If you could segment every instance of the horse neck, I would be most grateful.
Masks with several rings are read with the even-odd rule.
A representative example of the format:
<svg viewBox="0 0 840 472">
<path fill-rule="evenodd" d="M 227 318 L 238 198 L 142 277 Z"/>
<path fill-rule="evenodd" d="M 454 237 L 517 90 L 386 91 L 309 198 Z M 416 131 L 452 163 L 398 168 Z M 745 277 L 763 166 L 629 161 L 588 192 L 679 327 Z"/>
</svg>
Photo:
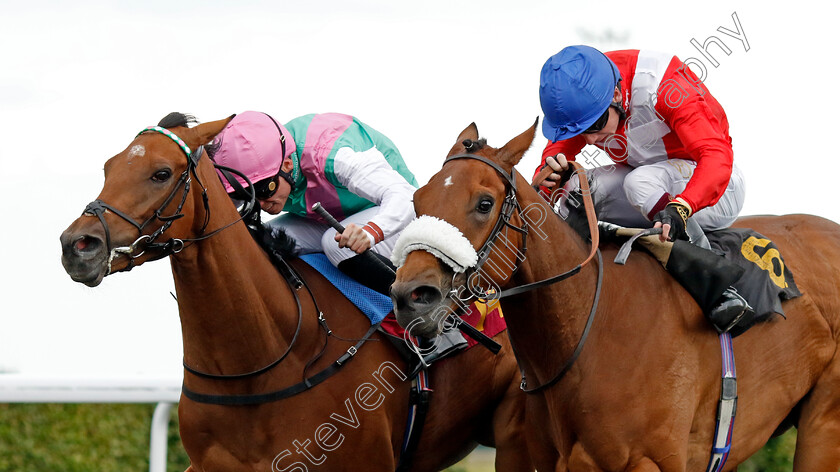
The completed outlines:
<svg viewBox="0 0 840 472">
<path fill-rule="evenodd" d="M 291 289 L 253 239 L 244 224 L 240 222 L 188 247 L 170 258 L 180 310 L 185 361 L 200 370 L 228 374 L 246 372 L 266 365 L 283 353 L 290 343 L 298 322 L 298 308 Z M 205 235 L 240 218 L 214 173 L 201 179 L 208 184 L 211 214 Z M 203 205 L 200 201 L 200 192 L 195 192 L 196 220 L 203 220 Z"/>
<path fill-rule="evenodd" d="M 572 354 L 581 336 L 592 305 L 596 285 L 597 271 L 594 259 L 577 274 L 566 279 L 515 297 L 516 301 L 505 312 L 511 338 L 517 349 L 517 357 L 522 356 L 527 369 L 544 381 L 556 373 L 557 366 Z M 520 176 L 520 204 L 527 213 L 530 228 L 525 259 L 509 285 L 511 287 L 544 280 L 574 268 L 587 258 L 590 248 L 572 228 L 552 211 L 550 207 Z M 546 217 L 542 221 L 538 221 L 536 210 Z M 546 363 L 545 358 L 558 359 L 552 363 Z"/>
</svg>

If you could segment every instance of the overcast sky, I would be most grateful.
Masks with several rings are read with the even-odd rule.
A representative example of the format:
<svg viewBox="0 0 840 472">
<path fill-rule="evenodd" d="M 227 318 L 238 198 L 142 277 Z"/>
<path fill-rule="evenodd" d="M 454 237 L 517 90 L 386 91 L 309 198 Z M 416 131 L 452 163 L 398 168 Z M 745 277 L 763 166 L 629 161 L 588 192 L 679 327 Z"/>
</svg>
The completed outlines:
<svg viewBox="0 0 840 472">
<path fill-rule="evenodd" d="M 767 2 L 664 2 L 394 1 L 206 1 L 82 2 L 4 2 L 0 21 L 0 165 L 4 171 L 2 227 L 0 234 L 0 369 L 35 373 L 180 375 L 181 337 L 169 263 L 161 261 L 109 277 L 95 290 L 72 282 L 61 267 L 58 236 L 102 188 L 104 160 L 124 149 L 138 131 L 172 111 L 188 112 L 207 122 L 246 110 L 266 111 L 282 122 L 307 113 L 336 112 L 351 113 L 393 139 L 422 184 L 435 172 L 460 131 L 473 120 L 492 146 L 500 146 L 527 128 L 540 113 L 537 90 L 540 67 L 548 57 L 567 45 L 586 43 L 604 50 L 650 48 L 702 60 L 708 70 L 706 84 L 728 113 L 737 163 L 747 176 L 746 214 L 813 213 L 838 221 L 836 147 L 826 144 L 837 112 L 833 97 L 838 75 L 835 17 L 812 1 L 786 2 L 784 9 Z M 715 35 L 724 42 L 732 54 L 709 47 L 719 66 L 714 68 L 689 42 Z M 540 135 L 518 170 L 530 176 L 546 141 Z M 720 26 L 735 31 L 732 13 L 736 12 L 749 45 L 717 31 Z"/>
</svg>

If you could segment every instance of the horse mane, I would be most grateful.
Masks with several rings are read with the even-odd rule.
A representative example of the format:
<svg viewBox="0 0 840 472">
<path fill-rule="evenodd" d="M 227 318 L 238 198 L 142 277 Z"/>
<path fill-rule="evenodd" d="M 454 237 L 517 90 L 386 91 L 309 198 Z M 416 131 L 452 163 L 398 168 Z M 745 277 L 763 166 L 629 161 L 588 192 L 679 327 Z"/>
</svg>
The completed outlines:
<svg viewBox="0 0 840 472">
<path fill-rule="evenodd" d="M 210 159 L 215 162 L 215 155 L 220 148 L 222 144 L 222 139 L 224 134 L 225 133 L 221 132 L 216 135 L 212 141 L 204 145 L 205 151 Z"/>
<path fill-rule="evenodd" d="M 209 158 L 215 162 L 215 155 L 221 145 L 221 141 L 213 139 L 213 141 L 204 145 L 204 149 L 207 154 Z"/>
<path fill-rule="evenodd" d="M 198 120 L 193 115 L 176 112 L 171 112 L 161 119 L 158 125 L 163 128 L 186 127 L 190 124 L 197 124 Z"/>
<path fill-rule="evenodd" d="M 283 228 L 267 226 L 258 222 L 255 224 L 249 224 L 248 227 L 254 239 L 265 252 L 269 254 L 276 254 L 285 260 L 289 260 L 298 256 L 295 239 L 287 234 Z"/>
<path fill-rule="evenodd" d="M 590 238 L 590 233 L 587 219 L 584 208 L 582 204 L 583 200 L 580 191 L 575 191 L 570 194 L 568 199 L 562 204 L 567 212 L 567 216 L 564 220 L 584 241 L 588 241 Z M 576 206 L 571 203 L 573 201 L 581 202 Z"/>
<path fill-rule="evenodd" d="M 487 145 L 487 141 L 485 138 L 481 138 L 476 141 L 469 139 L 463 140 L 462 145 L 464 146 L 467 153 L 475 153 L 483 148 Z"/>
</svg>

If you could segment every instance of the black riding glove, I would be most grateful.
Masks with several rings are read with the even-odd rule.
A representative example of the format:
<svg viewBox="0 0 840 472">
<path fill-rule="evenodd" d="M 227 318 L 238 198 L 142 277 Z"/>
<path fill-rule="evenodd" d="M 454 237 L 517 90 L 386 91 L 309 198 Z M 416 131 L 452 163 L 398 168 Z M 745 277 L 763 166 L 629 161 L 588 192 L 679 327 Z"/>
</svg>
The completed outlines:
<svg viewBox="0 0 840 472">
<path fill-rule="evenodd" d="M 678 202 L 669 202 L 663 210 L 657 213 L 654 218 L 654 222 L 660 222 L 664 225 L 669 223 L 670 227 L 669 240 L 674 241 L 678 239 L 689 240 L 686 230 L 687 220 L 690 216 L 691 212 L 688 207 Z"/>
</svg>

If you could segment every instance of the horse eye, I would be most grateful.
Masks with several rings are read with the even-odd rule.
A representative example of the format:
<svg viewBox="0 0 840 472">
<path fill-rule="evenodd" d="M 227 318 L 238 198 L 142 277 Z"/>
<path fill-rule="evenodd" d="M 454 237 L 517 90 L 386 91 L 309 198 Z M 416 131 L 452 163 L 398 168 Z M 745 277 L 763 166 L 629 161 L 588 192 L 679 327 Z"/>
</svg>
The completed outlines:
<svg viewBox="0 0 840 472">
<path fill-rule="evenodd" d="M 168 168 L 156 171 L 151 178 L 152 181 L 160 183 L 167 181 L 171 176 L 171 172 Z"/>
<path fill-rule="evenodd" d="M 476 207 L 477 211 L 481 213 L 488 213 L 492 210 L 494 203 L 492 199 L 481 199 L 483 200 L 479 201 L 477 206 Z"/>
</svg>

